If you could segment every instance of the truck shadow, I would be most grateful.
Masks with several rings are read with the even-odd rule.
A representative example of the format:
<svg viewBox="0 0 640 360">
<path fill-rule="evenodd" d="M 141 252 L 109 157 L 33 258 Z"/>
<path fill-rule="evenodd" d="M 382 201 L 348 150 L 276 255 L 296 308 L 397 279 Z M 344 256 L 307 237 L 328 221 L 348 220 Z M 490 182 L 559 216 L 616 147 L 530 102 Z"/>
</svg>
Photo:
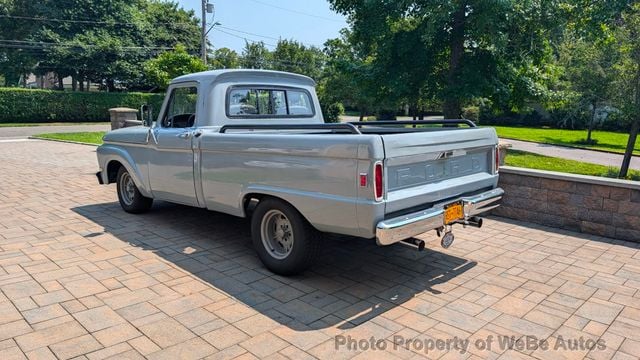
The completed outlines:
<svg viewBox="0 0 640 360">
<path fill-rule="evenodd" d="M 410 307 L 418 311 L 441 305 L 452 298 L 445 292 L 455 289 L 458 282 L 452 280 L 475 267 L 477 263 L 429 249 L 420 252 L 398 245 L 383 248 L 376 246 L 374 241 L 362 239 L 329 235 L 325 237 L 325 245 L 316 264 L 302 275 L 291 277 L 277 276 L 265 269 L 253 250 L 248 220 L 190 207 L 158 202 L 148 214 L 132 215 L 123 212 L 117 202 L 76 207 L 72 210 L 104 228 L 104 232 L 136 247 L 152 252 L 275 321 L 298 331 L 304 331 L 334 327 L 345 329 L 361 324 L 406 303 L 419 295 L 429 297 L 433 302 L 419 300 Z M 85 234 L 87 238 L 102 234 Z"/>
</svg>

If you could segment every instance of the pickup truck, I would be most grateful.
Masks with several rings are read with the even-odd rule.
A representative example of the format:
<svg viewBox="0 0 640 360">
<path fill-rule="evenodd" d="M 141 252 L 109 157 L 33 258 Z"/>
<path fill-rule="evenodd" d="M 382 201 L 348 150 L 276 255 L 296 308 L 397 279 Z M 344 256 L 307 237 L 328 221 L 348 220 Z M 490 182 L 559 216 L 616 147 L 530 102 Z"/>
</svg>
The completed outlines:
<svg viewBox="0 0 640 360">
<path fill-rule="evenodd" d="M 120 129 L 107 133 L 97 151 L 100 184 L 116 183 L 119 202 L 126 213 L 141 213 L 150 209 L 154 200 L 167 201 L 250 218 L 253 244 L 261 261 L 273 272 L 285 275 L 299 273 L 308 267 L 322 246 L 322 232 L 372 239 L 382 246 L 398 243 L 422 250 L 426 243 L 414 236 L 436 229 L 446 249 L 453 241 L 453 224 L 480 227 L 483 221 L 478 215 L 498 206 L 504 191 L 498 187 L 498 139 L 494 128 L 479 128 L 469 120 L 401 121 L 380 121 L 325 124 L 312 79 L 291 73 L 255 70 L 219 70 L 186 75 L 172 80 L 156 121 L 143 115 L 143 126 Z"/>
</svg>

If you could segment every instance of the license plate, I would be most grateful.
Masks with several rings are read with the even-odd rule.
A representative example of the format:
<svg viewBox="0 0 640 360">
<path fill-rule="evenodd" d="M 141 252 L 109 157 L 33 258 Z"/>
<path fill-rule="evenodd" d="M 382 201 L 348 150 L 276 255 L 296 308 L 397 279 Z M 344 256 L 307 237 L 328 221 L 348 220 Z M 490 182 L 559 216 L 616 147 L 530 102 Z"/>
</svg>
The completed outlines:
<svg viewBox="0 0 640 360">
<path fill-rule="evenodd" d="M 463 211 L 463 207 L 461 203 L 455 203 L 446 207 L 444 213 L 444 224 L 447 225 L 458 220 L 463 218 L 464 216 Z"/>
</svg>

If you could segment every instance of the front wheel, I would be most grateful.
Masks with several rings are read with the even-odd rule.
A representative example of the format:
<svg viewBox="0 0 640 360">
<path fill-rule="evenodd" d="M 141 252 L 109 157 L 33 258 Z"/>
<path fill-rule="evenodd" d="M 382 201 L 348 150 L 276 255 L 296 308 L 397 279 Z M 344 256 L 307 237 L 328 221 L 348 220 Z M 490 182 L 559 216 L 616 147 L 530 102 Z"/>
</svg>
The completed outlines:
<svg viewBox="0 0 640 360">
<path fill-rule="evenodd" d="M 117 192 L 120 205 L 127 212 L 137 214 L 145 212 L 151 208 L 153 201 L 153 199 L 145 197 L 141 194 L 128 171 L 124 167 L 120 167 L 117 176 Z"/>
<path fill-rule="evenodd" d="M 252 216 L 251 224 L 253 244 L 261 260 L 269 270 L 280 275 L 292 275 L 302 272 L 311 265 L 319 249 L 319 234 L 294 207 L 284 202 L 276 199 L 267 199 L 259 202 Z"/>
</svg>

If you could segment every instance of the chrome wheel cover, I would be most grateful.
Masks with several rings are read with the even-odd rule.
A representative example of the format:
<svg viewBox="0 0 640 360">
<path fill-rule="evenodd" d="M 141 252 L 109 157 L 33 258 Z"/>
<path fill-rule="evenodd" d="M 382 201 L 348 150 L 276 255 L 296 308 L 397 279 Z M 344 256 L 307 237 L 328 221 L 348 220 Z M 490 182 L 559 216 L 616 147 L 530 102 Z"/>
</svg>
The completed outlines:
<svg viewBox="0 0 640 360">
<path fill-rule="evenodd" d="M 134 183 L 130 175 L 125 171 L 120 178 L 119 184 L 119 188 L 122 201 L 127 205 L 132 205 L 134 201 L 136 188 Z"/>
<path fill-rule="evenodd" d="M 279 210 L 271 209 L 263 217 L 261 223 L 261 237 L 264 248 L 266 249 L 270 256 L 279 260 L 285 259 L 291 252 L 294 244 L 294 238 L 292 226 L 290 220 Z"/>
</svg>

